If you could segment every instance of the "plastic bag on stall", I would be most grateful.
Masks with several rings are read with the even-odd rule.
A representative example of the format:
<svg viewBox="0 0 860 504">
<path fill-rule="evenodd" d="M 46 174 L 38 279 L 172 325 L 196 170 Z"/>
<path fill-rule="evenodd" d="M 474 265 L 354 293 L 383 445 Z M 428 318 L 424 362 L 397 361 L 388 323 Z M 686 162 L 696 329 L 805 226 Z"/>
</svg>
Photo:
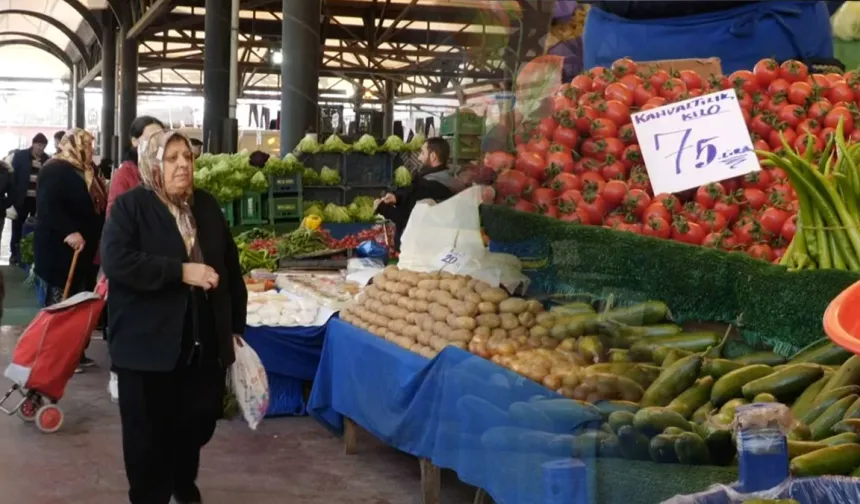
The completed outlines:
<svg viewBox="0 0 860 504">
<path fill-rule="evenodd" d="M 442 269 L 451 273 L 474 276 L 495 286 L 502 285 L 511 291 L 520 286 L 527 285 L 528 279 L 521 271 L 522 264 L 517 257 L 505 254 L 490 253 L 485 246 L 481 232 L 479 209 L 483 189 L 479 186 L 473 186 L 441 203 L 431 205 L 420 202 L 416 204 L 401 238 L 401 251 L 398 264 L 401 268 L 415 271 L 430 272 Z M 442 260 L 447 257 L 456 257 L 456 265 L 448 265 Z"/>
<path fill-rule="evenodd" d="M 230 368 L 230 381 L 236 400 L 245 420 L 251 429 L 255 430 L 266 414 L 270 399 L 267 374 L 257 353 L 242 338 L 234 338 L 235 361 Z"/>
<path fill-rule="evenodd" d="M 385 246 L 374 240 L 367 240 L 358 245 L 356 250 L 358 255 L 362 258 L 377 259 L 383 261 L 388 261 L 388 251 Z"/>
<path fill-rule="evenodd" d="M 844 41 L 851 41 L 860 39 L 860 2 L 845 2 L 833 16 L 831 20 L 834 37 Z"/>
</svg>

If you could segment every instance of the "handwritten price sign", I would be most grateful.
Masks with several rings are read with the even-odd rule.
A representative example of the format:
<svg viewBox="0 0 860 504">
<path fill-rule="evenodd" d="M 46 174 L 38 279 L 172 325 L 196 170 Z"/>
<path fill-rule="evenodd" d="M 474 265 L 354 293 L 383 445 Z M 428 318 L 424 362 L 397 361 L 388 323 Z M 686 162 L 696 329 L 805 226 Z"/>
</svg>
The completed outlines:
<svg viewBox="0 0 860 504">
<path fill-rule="evenodd" d="M 468 260 L 467 255 L 461 252 L 455 250 L 451 250 L 439 256 L 438 263 L 440 268 L 450 273 L 455 274 L 460 271 Z"/>
<path fill-rule="evenodd" d="M 673 193 L 757 171 L 760 167 L 734 89 L 713 93 L 633 114 L 632 120 L 650 179 L 654 193 Z"/>
</svg>

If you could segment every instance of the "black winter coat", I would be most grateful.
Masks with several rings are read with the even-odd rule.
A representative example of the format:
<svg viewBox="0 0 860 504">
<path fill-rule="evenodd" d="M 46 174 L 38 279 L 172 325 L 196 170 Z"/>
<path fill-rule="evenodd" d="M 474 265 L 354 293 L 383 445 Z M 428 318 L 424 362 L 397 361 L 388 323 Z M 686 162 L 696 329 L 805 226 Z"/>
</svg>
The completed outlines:
<svg viewBox="0 0 860 504">
<path fill-rule="evenodd" d="M 141 186 L 120 196 L 114 204 L 102 238 L 102 266 L 109 283 L 108 309 L 109 319 L 109 346 L 112 364 L 119 368 L 138 371 L 167 372 L 176 368 L 182 347 L 191 288 L 182 282 L 182 264 L 189 261 L 185 245 L 172 214 L 156 194 Z M 244 333 L 247 305 L 247 292 L 240 268 L 237 248 L 216 199 L 204 191 L 195 190 L 192 210 L 197 226 L 197 238 L 205 263 L 215 269 L 220 278 L 218 287 L 207 293 L 215 323 L 205 325 L 215 328 L 216 335 L 204 335 L 201 340 L 217 341 L 217 351 L 220 364 L 226 368 L 235 360 L 232 335 Z"/>
<path fill-rule="evenodd" d="M 81 234 L 85 241 L 85 246 L 79 257 L 75 274 L 75 282 L 84 282 L 95 270 L 94 262 L 104 224 L 104 215 L 97 212 L 83 176 L 72 164 L 64 160 L 52 159 L 43 166 L 39 172 L 36 204 L 37 222 L 34 233 L 35 273 L 51 286 L 62 288 L 65 284 L 71 265 L 74 252 L 64 241 L 67 236 L 76 232 Z"/>
</svg>

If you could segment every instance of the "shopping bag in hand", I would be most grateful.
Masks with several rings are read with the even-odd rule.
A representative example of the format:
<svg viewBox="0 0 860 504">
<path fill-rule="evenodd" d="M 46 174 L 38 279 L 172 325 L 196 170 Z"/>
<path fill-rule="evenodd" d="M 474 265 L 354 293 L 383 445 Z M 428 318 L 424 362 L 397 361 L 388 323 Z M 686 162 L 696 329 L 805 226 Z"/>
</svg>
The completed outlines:
<svg viewBox="0 0 860 504">
<path fill-rule="evenodd" d="M 230 381 L 232 385 L 236 400 L 246 421 L 251 429 L 255 430 L 264 417 L 268 409 L 269 401 L 269 387 L 266 372 L 257 354 L 243 339 L 236 337 L 234 340 L 235 360 L 230 369 L 231 377 Z"/>
</svg>

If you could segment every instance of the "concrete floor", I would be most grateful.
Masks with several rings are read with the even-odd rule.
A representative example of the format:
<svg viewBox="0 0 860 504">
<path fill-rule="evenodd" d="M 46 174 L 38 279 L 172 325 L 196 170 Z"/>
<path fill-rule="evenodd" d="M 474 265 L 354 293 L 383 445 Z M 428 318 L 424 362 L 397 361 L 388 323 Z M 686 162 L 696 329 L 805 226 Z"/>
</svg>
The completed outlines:
<svg viewBox="0 0 860 504">
<path fill-rule="evenodd" d="M 359 455 L 344 456 L 341 441 L 308 417 L 266 420 L 255 433 L 238 421 L 220 424 L 214 439 L 204 450 L 199 484 L 207 504 L 333 504 L 417 504 L 421 502 L 418 464 L 415 459 L 384 446 L 366 434 L 359 438 Z M 89 354 L 102 366 L 73 378 L 62 402 L 67 420 L 61 432 L 50 435 L 42 434 L 16 417 L 0 418 L 0 504 L 119 504 L 126 501 L 127 487 L 122 463 L 118 409 L 110 401 L 105 388 L 108 380 L 106 348 L 102 340 L 93 340 Z M 473 490 L 458 481 L 455 475 L 447 473 L 443 479 L 442 504 L 465 504 L 471 502 Z M 5 368 L 21 328 L 4 327 L 0 333 L 0 369 Z M 4 393 L 9 382 L 0 377 Z"/>
</svg>

